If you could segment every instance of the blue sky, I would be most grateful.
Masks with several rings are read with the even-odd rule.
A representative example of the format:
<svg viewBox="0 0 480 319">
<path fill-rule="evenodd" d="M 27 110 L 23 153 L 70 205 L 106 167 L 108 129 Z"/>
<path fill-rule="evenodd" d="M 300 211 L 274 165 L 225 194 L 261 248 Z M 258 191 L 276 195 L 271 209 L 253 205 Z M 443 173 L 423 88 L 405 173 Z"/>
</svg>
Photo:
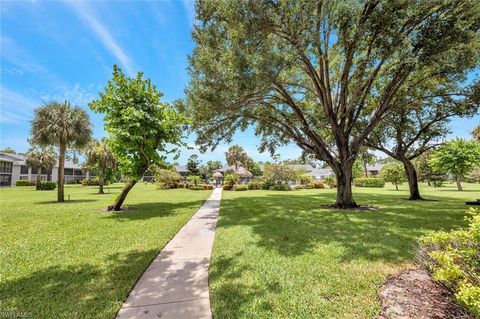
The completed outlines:
<svg viewBox="0 0 480 319">
<path fill-rule="evenodd" d="M 194 14 L 193 1 L 86 1 L 82 2 L 38 1 L 0 1 L 1 22 L 0 119 L 0 148 L 11 147 L 19 151 L 26 151 L 29 146 L 27 142 L 33 110 L 44 102 L 52 100 L 67 100 L 88 110 L 94 125 L 94 137 L 104 137 L 102 117 L 89 111 L 87 105 L 90 100 L 96 97 L 110 77 L 113 64 L 118 64 L 128 74 L 132 75 L 141 70 L 163 91 L 165 101 L 171 101 L 184 96 L 183 90 L 188 81 L 187 58 L 193 47 L 191 36 Z M 242 145 L 255 160 L 270 160 L 268 153 L 260 154 L 256 148 L 258 140 L 250 130 L 235 136 L 233 143 Z M 457 119 L 452 122 L 450 138 L 456 136 L 470 138 L 470 130 L 480 122 L 480 115 L 472 119 Z M 224 153 L 229 145 L 220 145 L 215 151 L 200 155 L 201 160 L 218 159 L 224 161 Z M 279 153 L 282 159 L 299 157 L 300 152 L 295 145 L 280 148 Z M 179 161 L 183 162 L 196 150 L 183 150 Z M 194 135 L 187 139 L 193 145 Z"/>
</svg>

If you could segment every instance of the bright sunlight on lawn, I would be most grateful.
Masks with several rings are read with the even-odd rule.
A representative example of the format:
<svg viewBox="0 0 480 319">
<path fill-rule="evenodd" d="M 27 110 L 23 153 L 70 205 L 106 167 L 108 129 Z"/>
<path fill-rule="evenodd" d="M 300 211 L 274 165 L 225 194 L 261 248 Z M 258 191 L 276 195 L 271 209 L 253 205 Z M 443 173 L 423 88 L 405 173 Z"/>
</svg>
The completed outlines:
<svg viewBox="0 0 480 319">
<path fill-rule="evenodd" d="M 386 276 L 412 263 L 415 256 L 415 246 L 417 238 L 430 230 L 447 229 L 465 225 L 465 200 L 480 197 L 480 185 L 465 184 L 466 191 L 458 192 L 453 184 L 437 189 L 424 186 L 421 193 L 434 201 L 414 202 L 406 200 L 408 193 L 406 184 L 397 192 L 389 185 L 383 189 L 354 188 L 358 203 L 380 206 L 380 211 L 347 211 L 320 209 L 319 205 L 335 202 L 334 190 L 306 190 L 286 192 L 260 191 L 234 192 L 224 192 L 210 272 L 210 283 L 213 311 L 216 318 L 374 318 L 379 313 L 380 305 L 376 295 Z"/>
<path fill-rule="evenodd" d="M 0 240 L 1 244 L 0 259 L 0 291 L 2 310 L 26 313 L 32 318 L 112 318 L 136 281 L 153 258 L 186 222 L 208 197 L 211 191 L 193 191 L 182 189 L 157 191 L 152 185 L 137 184 L 127 199 L 126 206 L 133 208 L 126 212 L 112 213 L 98 212 L 101 208 L 111 203 L 112 197 L 120 191 L 122 184 L 115 184 L 106 188 L 107 195 L 96 195 L 97 187 L 85 187 L 68 185 L 65 190 L 66 200 L 70 194 L 72 202 L 56 203 L 56 192 L 35 191 L 33 187 L 0 188 Z"/>
</svg>

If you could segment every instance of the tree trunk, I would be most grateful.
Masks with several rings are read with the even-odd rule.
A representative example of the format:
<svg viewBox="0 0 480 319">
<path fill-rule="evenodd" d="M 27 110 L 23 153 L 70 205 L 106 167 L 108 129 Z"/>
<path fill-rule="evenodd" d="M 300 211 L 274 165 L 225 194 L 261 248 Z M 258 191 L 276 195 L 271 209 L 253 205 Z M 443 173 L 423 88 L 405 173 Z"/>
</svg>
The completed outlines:
<svg viewBox="0 0 480 319">
<path fill-rule="evenodd" d="M 430 180 L 427 180 L 427 185 L 430 186 L 431 186 L 431 184 Z"/>
<path fill-rule="evenodd" d="M 108 210 L 111 211 L 111 210 L 118 211 L 120 210 L 123 203 L 129 192 L 134 186 L 137 182 L 137 180 L 132 180 L 127 183 L 127 184 L 122 190 L 118 197 L 116 199 L 113 205 L 108 207 Z"/>
<path fill-rule="evenodd" d="M 352 170 L 353 162 L 351 163 L 342 163 L 336 173 L 337 187 L 337 196 L 335 206 L 338 208 L 351 208 L 358 207 L 357 203 L 353 200 L 352 185 Z"/>
<path fill-rule="evenodd" d="M 98 194 L 104 194 L 104 175 L 102 171 L 103 170 L 99 170 L 99 189 Z"/>
<path fill-rule="evenodd" d="M 367 164 L 368 163 L 364 162 L 364 169 L 365 177 L 368 178 L 368 175 Z"/>
<path fill-rule="evenodd" d="M 423 199 L 420 194 L 419 189 L 418 182 L 418 178 L 416 170 L 413 164 L 408 160 L 407 160 L 402 161 L 402 162 L 404 166 L 406 173 L 408 181 L 410 195 L 409 200 L 423 200 Z"/>
<path fill-rule="evenodd" d="M 456 182 L 458 191 L 463 191 L 462 184 L 461 186 L 460 176 L 456 176 Z"/>
<path fill-rule="evenodd" d="M 40 166 L 37 170 L 37 175 L 36 186 L 36 190 L 40 190 L 41 176 L 41 170 Z"/>
<path fill-rule="evenodd" d="M 57 192 L 57 202 L 64 202 L 64 171 L 65 161 L 66 145 L 60 145 L 59 165 L 58 170 L 58 179 L 57 183 L 58 187 Z"/>
<path fill-rule="evenodd" d="M 394 184 L 396 188 L 396 191 L 400 190 L 398 188 L 398 184 L 396 183 Z"/>
</svg>

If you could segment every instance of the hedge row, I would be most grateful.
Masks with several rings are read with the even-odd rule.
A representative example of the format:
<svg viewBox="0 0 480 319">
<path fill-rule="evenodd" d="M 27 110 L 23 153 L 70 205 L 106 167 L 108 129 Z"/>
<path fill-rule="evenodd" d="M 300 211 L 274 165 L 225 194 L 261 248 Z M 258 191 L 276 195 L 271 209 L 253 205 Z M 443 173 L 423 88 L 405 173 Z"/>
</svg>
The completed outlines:
<svg viewBox="0 0 480 319">
<path fill-rule="evenodd" d="M 383 188 L 385 185 L 385 180 L 382 178 L 357 178 L 355 179 L 354 180 L 354 186 L 357 187 L 370 187 Z"/>
<path fill-rule="evenodd" d="M 37 183 L 34 182 L 31 182 L 27 180 L 17 180 L 16 182 L 16 186 L 33 186 Z"/>
</svg>

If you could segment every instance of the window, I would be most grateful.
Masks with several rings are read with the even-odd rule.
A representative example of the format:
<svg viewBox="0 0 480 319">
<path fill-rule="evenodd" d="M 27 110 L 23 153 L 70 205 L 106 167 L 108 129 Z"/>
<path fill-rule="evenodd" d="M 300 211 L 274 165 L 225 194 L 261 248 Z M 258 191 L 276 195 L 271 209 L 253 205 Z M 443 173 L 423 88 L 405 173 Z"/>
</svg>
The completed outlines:
<svg viewBox="0 0 480 319">
<path fill-rule="evenodd" d="M 64 175 L 73 175 L 73 169 L 71 169 L 65 168 L 64 171 Z"/>
<path fill-rule="evenodd" d="M 12 171 L 12 165 L 14 165 L 10 162 L 0 162 L 0 173 L 11 173 Z"/>
<path fill-rule="evenodd" d="M 11 186 L 11 175 L 0 175 L 0 186 Z M 0 166 L 1 168 L 1 164 L 0 162 Z"/>
<path fill-rule="evenodd" d="M 34 175 L 38 174 L 38 169 L 36 168 L 32 168 L 31 170 L 31 174 Z"/>
<path fill-rule="evenodd" d="M 21 167 L 20 174 L 28 174 L 28 168 L 29 167 L 25 166 L 22 165 Z"/>
</svg>

